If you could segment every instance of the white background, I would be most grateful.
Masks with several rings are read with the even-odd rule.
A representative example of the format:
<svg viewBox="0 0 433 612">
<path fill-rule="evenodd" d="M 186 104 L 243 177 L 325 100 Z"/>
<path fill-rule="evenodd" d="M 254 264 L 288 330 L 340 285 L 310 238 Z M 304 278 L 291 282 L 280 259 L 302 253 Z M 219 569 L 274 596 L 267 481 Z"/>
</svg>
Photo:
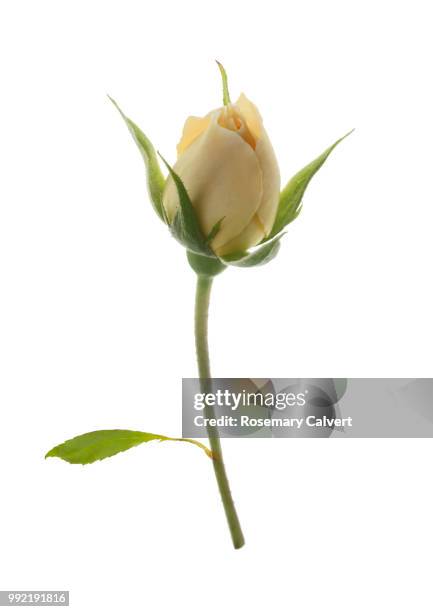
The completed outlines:
<svg viewBox="0 0 433 612">
<path fill-rule="evenodd" d="M 242 90 L 260 107 L 285 180 L 353 126 L 357 131 L 334 152 L 307 191 L 301 216 L 290 226 L 278 259 L 259 270 L 230 270 L 216 280 L 210 324 L 214 376 L 269 376 L 431 376 L 432 143 L 431 28 L 428 2 L 366 1 L 167 2 L 23 1 L 3 1 L 0 16 L 1 286 L 1 461 L 0 589 L 70 589 L 72 610 L 83 611 L 272 609 L 304 611 L 431 610 L 432 490 L 433 446 L 431 440 L 229 441 L 224 444 L 231 483 L 248 542 L 244 550 L 232 551 L 209 461 L 194 446 L 153 443 L 85 468 L 42 458 L 50 447 L 74 435 L 99 428 L 130 428 L 175 435 L 180 433 L 181 376 L 195 376 L 192 318 L 194 279 L 181 250 L 154 215 L 146 193 L 142 160 L 122 121 L 105 96 L 111 93 L 171 162 L 187 114 L 204 114 L 221 103 L 220 82 L 214 59 L 225 62 L 233 98 Z"/>
</svg>

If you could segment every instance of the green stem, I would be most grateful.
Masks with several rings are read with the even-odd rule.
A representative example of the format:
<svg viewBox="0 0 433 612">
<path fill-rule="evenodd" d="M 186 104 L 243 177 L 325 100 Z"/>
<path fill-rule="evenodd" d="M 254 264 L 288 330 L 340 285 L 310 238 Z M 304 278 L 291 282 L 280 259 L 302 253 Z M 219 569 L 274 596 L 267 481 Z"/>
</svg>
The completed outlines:
<svg viewBox="0 0 433 612">
<path fill-rule="evenodd" d="M 210 392 L 210 380 L 211 376 L 208 343 L 208 311 L 213 278 L 211 276 L 197 275 L 197 281 L 195 311 L 195 335 L 197 360 L 202 393 Z M 232 497 L 224 464 L 218 427 L 208 426 L 207 430 L 213 457 L 212 461 L 216 478 L 235 550 L 241 548 L 244 544 L 244 538 Z M 206 416 L 213 419 L 215 415 L 212 406 L 206 406 Z"/>
</svg>

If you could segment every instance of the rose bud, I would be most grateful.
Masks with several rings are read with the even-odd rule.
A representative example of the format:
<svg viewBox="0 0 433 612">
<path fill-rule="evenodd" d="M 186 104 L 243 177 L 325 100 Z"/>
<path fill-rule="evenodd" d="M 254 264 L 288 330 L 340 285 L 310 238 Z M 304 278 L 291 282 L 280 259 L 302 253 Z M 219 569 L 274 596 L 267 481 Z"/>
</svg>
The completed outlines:
<svg viewBox="0 0 433 612">
<path fill-rule="evenodd" d="M 203 118 L 189 117 L 186 121 L 181 139 L 177 147 L 178 157 L 174 169 L 184 183 L 196 213 L 203 234 L 207 237 L 220 220 L 219 230 L 209 245 L 217 255 L 222 256 L 243 251 L 260 243 L 270 232 L 274 223 L 280 195 L 280 176 L 276 157 L 257 108 L 242 94 L 235 104 L 229 104 L 211 112 Z M 179 197 L 173 179 L 168 177 L 163 196 L 163 207 L 171 224 L 179 205 Z"/>
</svg>

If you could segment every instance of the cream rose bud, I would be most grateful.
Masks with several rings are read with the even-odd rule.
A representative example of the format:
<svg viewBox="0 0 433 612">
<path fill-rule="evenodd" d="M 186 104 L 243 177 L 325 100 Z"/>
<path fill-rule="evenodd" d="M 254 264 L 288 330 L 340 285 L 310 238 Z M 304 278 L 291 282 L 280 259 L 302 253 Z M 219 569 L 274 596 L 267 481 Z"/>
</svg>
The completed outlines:
<svg viewBox="0 0 433 612">
<path fill-rule="evenodd" d="M 280 177 L 277 161 L 257 108 L 242 93 L 237 102 L 211 112 L 203 118 L 189 117 L 185 124 L 182 137 L 177 147 L 178 159 L 173 169 L 181 178 L 187 190 L 197 215 L 203 234 L 207 236 L 218 221 L 223 219 L 219 231 L 211 243 L 212 250 L 220 256 L 242 251 L 258 244 L 270 233 L 275 219 L 279 199 Z M 173 179 L 168 177 L 163 196 L 163 205 L 171 224 L 179 205 L 178 195 Z"/>
</svg>

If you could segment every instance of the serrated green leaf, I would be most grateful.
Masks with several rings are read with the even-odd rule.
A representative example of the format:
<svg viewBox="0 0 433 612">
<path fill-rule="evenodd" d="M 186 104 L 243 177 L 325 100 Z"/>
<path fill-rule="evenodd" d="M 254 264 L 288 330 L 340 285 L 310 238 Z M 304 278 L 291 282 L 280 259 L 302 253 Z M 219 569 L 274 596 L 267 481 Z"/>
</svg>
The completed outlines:
<svg viewBox="0 0 433 612">
<path fill-rule="evenodd" d="M 336 146 L 354 131 L 353 130 L 337 141 L 312 162 L 291 178 L 281 193 L 276 218 L 271 232 L 264 242 L 266 242 L 275 236 L 298 216 L 301 210 L 301 202 L 304 194 L 309 183 L 318 170 L 320 169 Z"/>
<path fill-rule="evenodd" d="M 89 432 L 75 437 L 51 449 L 44 457 L 56 457 L 73 464 L 89 464 L 107 458 L 143 443 L 155 440 L 164 441 L 181 441 L 193 444 L 201 448 L 209 457 L 213 457 L 211 451 L 204 445 L 198 441 L 186 438 L 172 438 L 164 436 L 145 432 L 126 430 L 98 430 L 100 431 Z"/>
<path fill-rule="evenodd" d="M 147 179 L 147 185 L 149 194 L 153 207 L 161 220 L 167 223 L 165 212 L 162 203 L 162 196 L 165 183 L 165 178 L 162 173 L 159 165 L 155 150 L 151 142 L 139 127 L 130 119 L 122 111 L 114 99 L 108 96 L 110 100 L 117 109 L 124 120 L 145 162 Z"/>
<path fill-rule="evenodd" d="M 231 103 L 228 86 L 228 79 L 227 74 L 222 64 L 218 61 L 216 61 L 220 71 L 222 79 L 223 97 L 223 103 L 225 106 L 231 104 Z"/>
<path fill-rule="evenodd" d="M 170 174 L 175 184 L 179 199 L 179 205 L 171 226 L 171 230 L 174 237 L 184 246 L 189 250 L 196 253 L 210 257 L 215 257 L 215 256 L 206 239 L 202 232 L 194 209 L 188 193 L 181 179 L 164 158 L 160 155 Z"/>
<path fill-rule="evenodd" d="M 240 267 L 252 267 L 266 264 L 277 256 L 280 246 L 280 240 L 284 234 L 278 236 L 249 253 L 247 252 L 235 254 L 221 259 L 225 264 Z"/>
</svg>

